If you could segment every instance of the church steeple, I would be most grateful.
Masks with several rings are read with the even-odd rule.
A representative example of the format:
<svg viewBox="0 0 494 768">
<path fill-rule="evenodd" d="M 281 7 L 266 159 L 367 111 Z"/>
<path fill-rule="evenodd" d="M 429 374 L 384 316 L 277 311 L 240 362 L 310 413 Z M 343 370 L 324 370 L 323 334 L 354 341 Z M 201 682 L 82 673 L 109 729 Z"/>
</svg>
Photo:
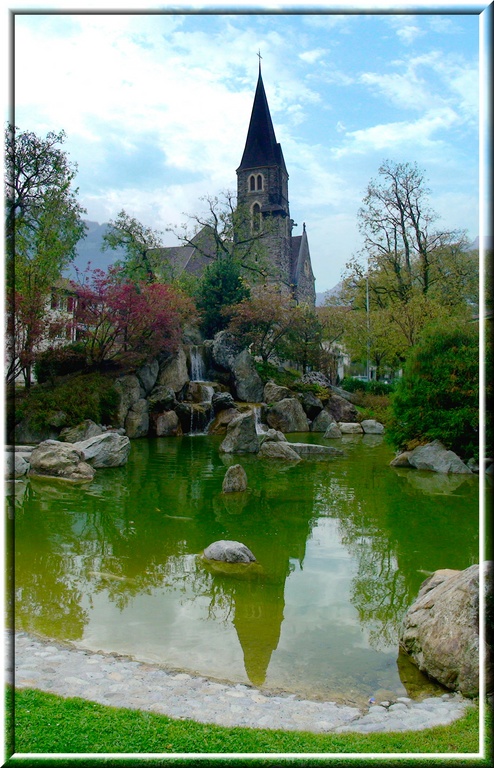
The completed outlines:
<svg viewBox="0 0 494 768">
<path fill-rule="evenodd" d="M 264 87 L 259 63 L 259 74 L 246 142 L 241 162 L 237 172 L 263 166 L 280 166 L 286 174 L 286 168 L 280 144 L 277 142 Z"/>
</svg>

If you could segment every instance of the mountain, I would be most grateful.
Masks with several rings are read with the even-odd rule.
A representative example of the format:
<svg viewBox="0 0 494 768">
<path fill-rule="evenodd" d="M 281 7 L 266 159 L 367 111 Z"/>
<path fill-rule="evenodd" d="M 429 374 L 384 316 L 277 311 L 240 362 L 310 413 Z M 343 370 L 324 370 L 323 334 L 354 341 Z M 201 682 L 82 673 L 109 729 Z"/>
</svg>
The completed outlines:
<svg viewBox="0 0 494 768">
<path fill-rule="evenodd" d="M 90 261 L 91 269 L 101 269 L 106 271 L 111 264 L 124 255 L 124 249 L 102 251 L 103 237 L 108 230 L 108 224 L 100 224 L 96 222 L 85 220 L 86 228 L 86 237 L 80 240 L 76 248 L 77 253 L 76 257 L 65 271 L 65 276 L 75 280 L 76 274 L 76 268 L 80 271 L 84 271 Z"/>
<path fill-rule="evenodd" d="M 319 293 L 316 293 L 316 306 L 323 306 L 326 299 L 335 295 L 341 290 L 342 285 L 341 281 L 332 288 L 327 291 Z"/>
</svg>

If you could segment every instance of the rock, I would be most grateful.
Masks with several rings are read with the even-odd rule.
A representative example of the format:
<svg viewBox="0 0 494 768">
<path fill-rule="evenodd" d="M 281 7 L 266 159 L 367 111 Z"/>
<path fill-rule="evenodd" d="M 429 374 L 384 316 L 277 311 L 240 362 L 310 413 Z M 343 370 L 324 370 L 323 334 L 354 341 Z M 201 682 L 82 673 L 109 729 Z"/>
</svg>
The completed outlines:
<svg viewBox="0 0 494 768">
<path fill-rule="evenodd" d="M 88 418 L 81 423 L 74 427 L 62 429 L 59 436 L 59 440 L 68 443 L 76 443 L 104 433 L 103 432 L 102 428 L 93 421 Z"/>
<path fill-rule="evenodd" d="M 84 461 L 84 454 L 73 445 L 54 440 L 48 440 L 39 444 L 31 453 L 29 475 L 54 477 L 72 481 L 89 481 L 93 479 L 96 470 Z"/>
<path fill-rule="evenodd" d="M 359 404 L 361 397 L 356 393 L 351 393 L 338 387 L 331 385 L 330 387 L 331 391 L 346 400 L 354 404 Z"/>
<path fill-rule="evenodd" d="M 290 447 L 302 458 L 312 457 L 323 458 L 327 458 L 335 456 L 340 456 L 344 455 L 344 451 L 340 449 L 334 448 L 329 446 L 317 445 L 306 443 L 289 443 Z"/>
<path fill-rule="evenodd" d="M 220 452 L 227 453 L 258 453 L 260 444 L 259 438 L 256 432 L 255 417 L 252 411 L 238 415 L 228 424 L 225 438 L 220 446 Z"/>
<path fill-rule="evenodd" d="M 127 414 L 132 405 L 141 398 L 141 388 L 139 380 L 136 375 L 127 375 L 121 377 L 116 380 L 114 385 L 119 397 L 119 401 L 117 410 L 116 427 L 124 427 Z"/>
<path fill-rule="evenodd" d="M 302 375 L 301 382 L 304 384 L 317 384 L 323 387 L 329 388 L 331 385 L 330 379 L 321 372 L 310 372 Z"/>
<path fill-rule="evenodd" d="M 384 428 L 383 424 L 375 420 L 371 419 L 367 419 L 360 422 L 362 428 L 365 434 L 384 434 Z"/>
<path fill-rule="evenodd" d="M 228 331 L 224 330 L 215 335 L 211 349 L 212 358 L 215 365 L 226 371 L 231 371 L 232 365 L 234 360 L 241 351 L 242 347 Z"/>
<path fill-rule="evenodd" d="M 339 422 L 337 426 L 340 430 L 342 434 L 363 434 L 363 430 L 360 423 L 356 423 L 352 422 L 351 423 Z"/>
<path fill-rule="evenodd" d="M 473 565 L 462 571 L 447 569 L 437 571 L 423 582 L 416 599 L 404 617 L 399 637 L 400 645 L 420 670 L 450 689 L 469 697 L 479 696 L 479 656 L 484 654 L 479 647 L 479 565 Z M 483 563 L 486 593 L 490 594 L 492 587 L 492 563 Z M 492 690 L 493 676 L 489 665 L 486 676 L 486 691 Z"/>
<path fill-rule="evenodd" d="M 60 410 L 53 412 L 49 414 L 47 418 L 47 422 L 51 427 L 58 428 L 63 427 L 66 423 L 68 418 L 66 413 Z"/>
<path fill-rule="evenodd" d="M 136 372 L 136 375 L 146 395 L 148 395 L 152 390 L 156 383 L 159 371 L 159 365 L 158 360 L 154 359 L 139 368 Z"/>
<path fill-rule="evenodd" d="M 217 415 L 220 411 L 224 410 L 233 409 L 237 409 L 235 402 L 231 393 L 227 392 L 216 392 L 212 398 L 212 403 L 214 414 Z"/>
<path fill-rule="evenodd" d="M 259 450 L 258 456 L 262 458 L 277 459 L 287 461 L 299 462 L 301 458 L 296 451 L 292 448 L 290 443 L 279 441 L 280 442 L 268 440 L 269 441 L 263 442 Z"/>
<path fill-rule="evenodd" d="M 309 432 L 309 422 L 300 402 L 294 398 L 286 398 L 278 402 L 274 403 L 267 413 L 266 419 L 269 426 L 284 433 L 299 432 Z"/>
<path fill-rule="evenodd" d="M 232 563 L 245 563 L 256 562 L 256 558 L 247 546 L 240 542 L 227 540 L 221 540 L 214 542 L 205 549 L 203 554 L 206 559 L 215 560 Z"/>
<path fill-rule="evenodd" d="M 30 468 L 30 454 L 14 451 L 5 453 L 5 471 L 4 473 L 6 478 L 19 478 L 27 474 Z"/>
<path fill-rule="evenodd" d="M 156 385 L 147 398 L 150 411 L 158 412 L 162 411 L 173 410 L 177 404 L 175 393 L 171 387 L 160 385 Z"/>
<path fill-rule="evenodd" d="M 312 432 L 322 432 L 326 433 L 330 426 L 335 423 L 334 419 L 331 413 L 327 410 L 323 408 L 313 421 L 310 427 Z"/>
<path fill-rule="evenodd" d="M 283 442 L 287 442 L 285 435 L 281 432 L 275 429 L 269 428 L 264 432 L 259 435 L 260 441 L 262 445 L 265 441 Z"/>
<path fill-rule="evenodd" d="M 13 437 L 14 442 L 18 444 L 31 443 L 37 444 L 48 439 L 58 439 L 59 435 L 59 429 L 53 427 L 39 428 L 33 425 L 28 417 L 27 419 L 22 419 L 18 424 L 15 425 Z"/>
<path fill-rule="evenodd" d="M 255 367 L 254 361 L 248 350 L 244 350 L 235 357 L 231 368 L 233 379 L 233 386 L 238 400 L 245 402 L 253 403 L 260 402 L 263 397 L 264 387 L 261 379 Z"/>
<path fill-rule="evenodd" d="M 240 414 L 236 407 L 220 411 L 210 424 L 208 428 L 208 434 L 225 434 L 229 423 Z"/>
<path fill-rule="evenodd" d="M 313 421 L 319 414 L 323 409 L 323 405 L 322 401 L 311 392 L 306 392 L 302 394 L 300 401 L 305 412 L 309 420 Z"/>
<path fill-rule="evenodd" d="M 125 419 L 125 430 L 129 438 L 134 439 L 148 436 L 149 430 L 149 405 L 147 400 L 143 398 L 134 403 L 129 410 Z"/>
<path fill-rule="evenodd" d="M 434 440 L 433 442 L 418 447 L 411 451 L 408 460 L 411 466 L 420 469 L 438 472 L 465 474 L 471 474 L 471 470 L 464 463 L 455 453 L 445 448 L 439 440 Z"/>
<path fill-rule="evenodd" d="M 94 468 L 113 467 L 122 466 L 127 462 L 131 447 L 129 437 L 120 435 L 113 431 L 109 431 L 102 434 L 74 444 L 73 447 L 78 450 L 83 454 L 83 459 Z"/>
<path fill-rule="evenodd" d="M 155 432 L 157 437 L 172 436 L 177 436 L 183 434 L 181 425 L 178 417 L 175 411 L 168 411 L 154 416 L 154 422 Z"/>
<path fill-rule="evenodd" d="M 229 467 L 225 475 L 222 485 L 222 493 L 233 493 L 245 491 L 247 488 L 247 476 L 245 470 L 240 464 L 237 464 Z"/>
<path fill-rule="evenodd" d="M 265 403 L 270 404 L 277 402 L 286 398 L 289 398 L 293 396 L 293 393 L 286 387 L 277 385 L 273 381 L 269 381 L 264 385 L 263 396 L 262 398 Z"/>
<path fill-rule="evenodd" d="M 390 462 L 390 466 L 397 467 L 411 467 L 409 461 L 409 457 L 411 453 L 410 451 L 406 451 L 399 454 Z"/>
<path fill-rule="evenodd" d="M 186 386 L 186 390 L 185 399 L 194 403 L 205 403 L 203 402 L 212 403 L 212 398 L 218 385 L 217 383 L 200 381 L 190 381 Z"/>
<path fill-rule="evenodd" d="M 353 422 L 357 422 L 358 418 L 358 412 L 354 405 L 339 395 L 332 393 L 326 406 L 326 409 L 332 414 L 334 421 L 348 423 Z"/>
<path fill-rule="evenodd" d="M 171 388 L 177 395 L 189 380 L 186 355 L 184 350 L 181 346 L 178 351 L 166 359 L 160 366 L 159 372 L 157 380 L 157 385 Z"/>
<path fill-rule="evenodd" d="M 342 433 L 338 426 L 336 422 L 333 421 L 329 426 L 324 435 L 324 439 L 334 439 L 342 437 Z"/>
</svg>

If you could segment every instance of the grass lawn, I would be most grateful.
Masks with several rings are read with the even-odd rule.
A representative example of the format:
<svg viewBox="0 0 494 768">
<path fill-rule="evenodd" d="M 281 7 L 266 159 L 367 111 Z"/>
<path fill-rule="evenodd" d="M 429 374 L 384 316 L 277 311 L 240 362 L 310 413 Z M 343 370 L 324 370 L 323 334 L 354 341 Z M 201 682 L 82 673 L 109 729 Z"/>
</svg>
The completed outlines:
<svg viewBox="0 0 494 768">
<path fill-rule="evenodd" d="M 22 758 L 22 753 L 73 753 L 73 758 L 52 760 L 40 757 L 44 765 L 72 763 L 83 753 L 111 753 L 158 754 L 164 757 L 146 759 L 156 765 L 189 764 L 193 758 L 167 758 L 166 755 L 193 753 L 202 766 L 244 762 L 249 765 L 279 765 L 280 761 L 302 765 L 320 764 L 322 758 L 336 765 L 348 762 L 334 755 L 370 753 L 385 754 L 442 754 L 441 764 L 462 765 L 491 765 L 490 760 L 474 757 L 479 751 L 479 707 L 472 707 L 463 718 L 449 725 L 416 732 L 377 734 L 317 734 L 242 728 L 231 728 L 172 719 L 166 716 L 140 711 L 108 707 L 77 698 L 68 699 L 31 689 L 7 690 L 7 741 L 17 756 L 8 760 L 5 765 L 33 765 L 33 757 Z M 206 753 L 236 754 L 233 759 L 203 758 Z M 97 761 L 109 765 L 122 765 L 122 760 L 108 758 Z M 145 759 L 139 758 L 125 758 L 125 763 L 141 764 Z M 418 758 L 401 758 L 400 764 L 416 764 Z M 254 758 L 236 756 L 248 753 L 267 756 Z M 302 758 L 293 756 L 315 753 L 321 756 Z M 352 758 L 351 765 L 360 762 L 358 758 Z M 368 764 L 368 759 L 362 758 L 361 765 Z M 459 758 L 448 759 L 449 753 Z M 288 757 L 273 757 L 282 753 Z M 389 762 L 389 758 L 382 758 L 382 762 Z M 491 733 L 486 723 L 486 734 Z"/>
</svg>

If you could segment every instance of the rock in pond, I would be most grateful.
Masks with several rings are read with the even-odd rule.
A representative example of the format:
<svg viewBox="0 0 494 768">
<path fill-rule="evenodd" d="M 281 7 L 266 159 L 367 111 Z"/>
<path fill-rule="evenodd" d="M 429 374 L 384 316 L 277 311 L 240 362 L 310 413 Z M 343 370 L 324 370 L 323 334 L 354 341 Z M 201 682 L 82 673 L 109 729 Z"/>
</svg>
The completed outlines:
<svg viewBox="0 0 494 768">
<path fill-rule="evenodd" d="M 290 447 L 302 458 L 328 458 L 336 456 L 342 456 L 345 454 L 343 450 L 327 446 L 305 443 L 289 443 Z"/>
<path fill-rule="evenodd" d="M 259 451 L 258 456 L 261 458 L 276 459 L 280 460 L 297 462 L 301 460 L 299 455 L 287 441 L 280 441 L 268 440 L 263 442 Z"/>
<path fill-rule="evenodd" d="M 443 685 L 468 697 L 479 696 L 479 657 L 488 658 L 488 648 L 482 650 L 479 645 L 479 565 L 475 564 L 462 571 L 448 569 L 438 570 L 422 583 L 417 598 L 407 612 L 403 620 L 399 638 L 400 645 L 420 670 Z M 486 561 L 483 565 L 485 592 L 490 594 L 491 588 L 492 563 Z M 488 665 L 486 677 L 486 691 L 491 692 L 493 685 L 492 668 Z"/>
<path fill-rule="evenodd" d="M 437 472 L 467 474 L 472 474 L 471 470 L 464 463 L 453 451 L 447 450 L 439 440 L 435 440 L 430 443 L 418 447 L 411 451 L 408 457 L 409 464 L 415 468 Z"/>
<path fill-rule="evenodd" d="M 255 418 L 254 413 L 249 410 L 249 412 L 240 414 L 229 422 L 225 438 L 221 444 L 219 450 L 223 453 L 257 453 L 259 450 L 259 438 L 256 431 Z"/>
<path fill-rule="evenodd" d="M 205 549 L 203 555 L 205 559 L 233 563 L 245 563 L 256 562 L 256 558 L 247 546 L 240 542 L 229 540 L 220 540 L 214 542 Z"/>
<path fill-rule="evenodd" d="M 59 436 L 59 440 L 68 443 L 75 443 L 86 440 L 92 437 L 103 434 L 103 429 L 93 421 L 91 419 L 87 419 L 76 426 L 62 429 Z"/>
<path fill-rule="evenodd" d="M 222 493 L 236 493 L 245 491 L 247 488 L 247 476 L 245 470 L 239 463 L 228 468 L 222 483 Z"/>
<path fill-rule="evenodd" d="M 74 444 L 73 447 L 79 450 L 83 455 L 84 460 L 93 467 L 98 468 L 123 466 L 126 463 L 131 449 L 130 437 L 121 435 L 116 432 L 109 431 L 102 434 Z"/>
<path fill-rule="evenodd" d="M 281 400 L 273 404 L 267 413 L 266 419 L 269 426 L 284 433 L 301 432 L 309 432 L 309 422 L 301 404 L 297 399 L 290 397 Z"/>
<path fill-rule="evenodd" d="M 352 422 L 346 423 L 348 422 L 338 422 L 338 427 L 342 434 L 363 434 L 363 430 L 360 423 Z"/>
<path fill-rule="evenodd" d="M 385 429 L 382 423 L 377 421 L 373 419 L 366 419 L 361 422 L 361 426 L 365 434 L 384 434 Z"/>
<path fill-rule="evenodd" d="M 87 482 L 93 479 L 95 472 L 94 468 L 84 461 L 84 454 L 73 445 L 54 440 L 48 440 L 39 444 L 31 453 L 29 475 L 51 477 L 78 482 Z"/>
</svg>

